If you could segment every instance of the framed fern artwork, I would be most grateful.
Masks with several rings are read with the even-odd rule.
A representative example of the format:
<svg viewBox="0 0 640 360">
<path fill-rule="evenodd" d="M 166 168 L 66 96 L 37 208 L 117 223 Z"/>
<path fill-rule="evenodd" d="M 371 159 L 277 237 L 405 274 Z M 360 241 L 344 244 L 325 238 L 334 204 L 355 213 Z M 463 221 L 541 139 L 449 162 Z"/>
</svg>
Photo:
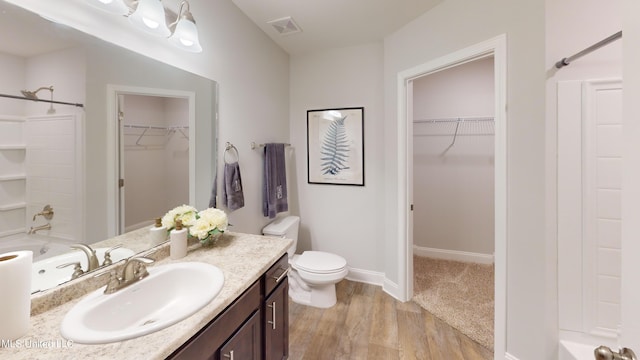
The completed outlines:
<svg viewBox="0 0 640 360">
<path fill-rule="evenodd" d="M 322 184 L 343 185 L 364 186 L 364 107 L 354 107 L 352 108 L 343 108 L 312 110 L 307 110 L 307 140 L 308 184 Z"/>
</svg>

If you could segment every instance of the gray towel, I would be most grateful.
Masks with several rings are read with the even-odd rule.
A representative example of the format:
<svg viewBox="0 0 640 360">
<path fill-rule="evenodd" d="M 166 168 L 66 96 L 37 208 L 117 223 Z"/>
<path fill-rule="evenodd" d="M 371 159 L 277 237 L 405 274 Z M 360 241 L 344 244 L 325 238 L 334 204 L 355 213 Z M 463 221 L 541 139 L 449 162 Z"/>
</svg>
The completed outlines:
<svg viewBox="0 0 640 360">
<path fill-rule="evenodd" d="M 240 170 L 238 162 L 234 162 L 232 163 L 225 163 L 224 172 L 223 201 L 223 205 L 227 207 L 229 210 L 233 211 L 238 209 L 244 207 L 244 198 Z"/>
<path fill-rule="evenodd" d="M 265 217 L 274 218 L 277 213 L 288 211 L 287 189 L 286 178 L 285 158 L 284 153 L 285 144 L 278 143 L 265 144 L 263 198 L 263 214 Z"/>
</svg>

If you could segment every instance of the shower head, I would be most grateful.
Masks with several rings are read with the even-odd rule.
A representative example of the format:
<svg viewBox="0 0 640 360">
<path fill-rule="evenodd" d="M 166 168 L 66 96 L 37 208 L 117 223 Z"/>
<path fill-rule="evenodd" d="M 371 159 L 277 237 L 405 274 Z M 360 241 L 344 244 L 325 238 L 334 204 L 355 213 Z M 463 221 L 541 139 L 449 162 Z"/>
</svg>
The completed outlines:
<svg viewBox="0 0 640 360">
<path fill-rule="evenodd" d="M 23 96 L 29 99 L 36 100 L 38 99 L 37 94 L 40 91 L 45 89 L 51 91 L 52 94 L 53 92 L 53 86 L 49 86 L 51 87 L 41 87 L 34 91 L 22 90 L 21 89 L 21 94 L 22 92 Z"/>
</svg>

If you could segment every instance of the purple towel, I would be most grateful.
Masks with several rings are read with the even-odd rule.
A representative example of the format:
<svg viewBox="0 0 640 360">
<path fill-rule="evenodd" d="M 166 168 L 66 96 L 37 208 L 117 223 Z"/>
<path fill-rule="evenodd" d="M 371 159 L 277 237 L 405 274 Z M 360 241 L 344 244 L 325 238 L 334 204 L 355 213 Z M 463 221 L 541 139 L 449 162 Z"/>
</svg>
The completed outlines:
<svg viewBox="0 0 640 360">
<path fill-rule="evenodd" d="M 277 213 L 288 211 L 287 190 L 286 177 L 285 158 L 284 149 L 286 144 L 278 143 L 265 144 L 263 198 L 263 214 L 265 217 L 274 218 Z"/>
<path fill-rule="evenodd" d="M 244 206 L 244 197 L 239 165 L 238 161 L 231 163 L 225 163 L 224 172 L 223 197 L 223 205 L 232 211 L 236 210 Z"/>
</svg>

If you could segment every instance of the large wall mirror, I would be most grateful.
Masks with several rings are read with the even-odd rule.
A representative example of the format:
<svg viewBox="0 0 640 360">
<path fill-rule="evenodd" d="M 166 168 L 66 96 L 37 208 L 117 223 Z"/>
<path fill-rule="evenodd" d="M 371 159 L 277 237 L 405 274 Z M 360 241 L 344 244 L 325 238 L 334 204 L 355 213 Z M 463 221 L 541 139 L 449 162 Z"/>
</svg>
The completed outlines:
<svg viewBox="0 0 640 360">
<path fill-rule="evenodd" d="M 71 28 L 53 23 L 35 14 L 0 0 L 0 32 L 7 35 L 0 40 L 0 94 L 9 95 L 0 98 L 0 254 L 19 249 L 34 251 L 34 263 L 67 254 L 84 254 L 79 250 L 72 250 L 69 245 L 83 243 L 99 249 L 98 255 L 117 243 L 119 234 L 145 228 L 171 208 L 186 203 L 201 209 L 207 207 L 216 175 L 217 83 L 106 42 Z M 112 252 L 114 260 L 148 249 L 148 238 L 142 236 Z M 80 104 L 76 106 L 16 99 L 40 88 L 36 95 L 40 99 Z M 44 290 L 47 286 L 38 284 L 33 291 Z M 74 268 L 64 268 L 70 276 Z"/>
</svg>

